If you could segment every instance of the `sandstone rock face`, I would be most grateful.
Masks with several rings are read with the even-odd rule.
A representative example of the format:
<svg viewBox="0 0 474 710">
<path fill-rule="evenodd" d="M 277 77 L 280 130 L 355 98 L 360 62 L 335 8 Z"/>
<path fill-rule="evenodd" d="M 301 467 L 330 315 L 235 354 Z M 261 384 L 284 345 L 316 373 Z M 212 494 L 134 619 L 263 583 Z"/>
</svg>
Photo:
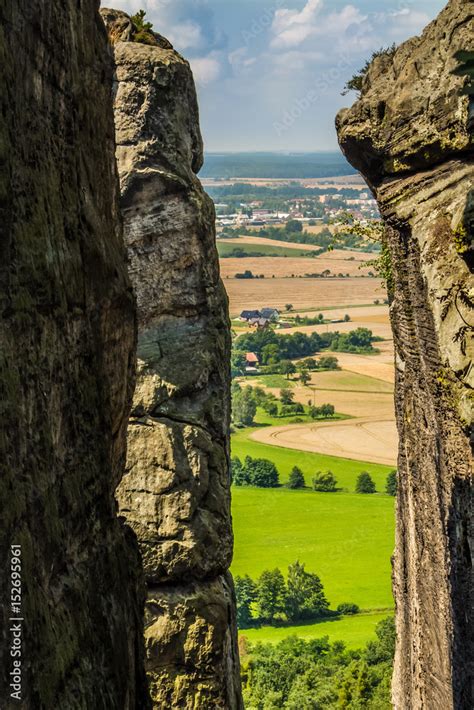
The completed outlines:
<svg viewBox="0 0 474 710">
<path fill-rule="evenodd" d="M 139 355 L 138 380 L 128 437 L 129 449 L 126 474 L 118 492 L 119 507 L 139 539 L 148 587 L 145 621 L 148 675 L 155 708 L 241 708 L 233 585 L 228 573 L 233 544 L 230 510 L 229 439 L 230 412 L 229 329 L 226 297 L 219 275 L 214 226 L 214 208 L 195 175 L 202 165 L 203 153 L 195 88 L 189 65 L 161 36 L 144 44 L 133 41 L 136 31 L 125 13 L 111 10 L 101 11 L 114 47 L 116 66 L 115 112 L 117 150 L 129 268 L 139 306 Z"/>
<path fill-rule="evenodd" d="M 397 392 L 396 405 L 400 437 L 398 516 L 394 577 L 398 639 L 393 691 L 395 709 L 474 708 L 474 599 L 472 557 L 474 540 L 472 482 L 474 283 L 473 270 L 474 150 L 469 128 L 469 98 L 463 94 L 464 77 L 451 74 L 457 68 L 456 51 L 474 49 L 474 1 L 452 0 L 421 36 L 404 43 L 393 56 L 375 60 L 365 81 L 361 99 L 349 110 L 342 111 L 337 120 L 340 143 L 348 159 L 362 172 L 376 196 L 387 228 L 387 239 L 392 262 L 393 298 L 391 313 L 396 345 Z"/>
<path fill-rule="evenodd" d="M 38 710 L 54 708 L 130 709 L 145 706 L 142 650 L 142 594 L 137 592 L 140 575 L 139 553 L 132 534 L 117 517 L 114 490 L 124 470 L 127 423 L 131 402 L 135 356 L 135 303 L 127 275 L 119 212 L 119 194 L 114 155 L 114 132 L 111 95 L 113 68 L 96 0 L 0 0 L 0 482 L 0 707 Z M 22 671 L 20 700 L 11 697 L 10 615 L 22 617 Z M 10 606 L 10 546 L 21 545 L 22 603 L 18 614 Z"/>
</svg>

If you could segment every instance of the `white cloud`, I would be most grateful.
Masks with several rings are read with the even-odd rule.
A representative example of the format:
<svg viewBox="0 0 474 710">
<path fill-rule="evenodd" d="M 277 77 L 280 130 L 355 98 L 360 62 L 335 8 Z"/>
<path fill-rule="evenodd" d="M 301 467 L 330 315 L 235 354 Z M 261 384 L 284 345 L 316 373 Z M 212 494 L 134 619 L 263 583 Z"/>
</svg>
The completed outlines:
<svg viewBox="0 0 474 710">
<path fill-rule="evenodd" d="M 425 26 L 429 23 L 430 18 L 426 13 L 406 8 L 400 11 L 392 13 L 389 19 L 390 23 L 389 31 L 391 37 L 400 40 L 406 39 L 412 35 L 420 33 Z"/>
<path fill-rule="evenodd" d="M 307 0 L 307 3 L 301 11 L 286 9 L 280 9 L 275 12 L 275 16 L 272 25 L 272 30 L 275 36 L 272 42 L 272 46 L 277 47 L 292 47 L 297 46 L 313 34 L 315 28 L 314 24 L 322 7 L 322 0 Z"/>
<path fill-rule="evenodd" d="M 248 47 L 241 47 L 228 54 L 228 61 L 235 75 L 241 74 L 248 71 L 259 59 L 255 56 L 249 56 L 249 51 Z"/>
<path fill-rule="evenodd" d="M 205 86 L 217 80 L 222 75 L 222 66 L 218 56 L 212 53 L 205 57 L 197 57 L 191 60 L 191 66 L 195 80 L 201 86 Z"/>
<path fill-rule="evenodd" d="M 276 11 L 272 27 L 273 31 L 277 34 L 284 32 L 294 25 L 304 25 L 312 22 L 318 14 L 321 9 L 323 4 L 323 0 L 307 0 L 306 4 L 301 11 L 286 9 L 280 9 Z"/>
<path fill-rule="evenodd" d="M 171 42 L 173 44 L 179 46 L 180 51 L 192 50 L 193 49 L 200 49 L 204 42 L 202 27 L 196 23 L 191 21 L 181 23 L 177 23 L 166 30 L 167 37 Z"/>
<path fill-rule="evenodd" d="M 341 39 L 348 30 L 352 28 L 356 31 L 367 21 L 367 16 L 362 14 L 354 5 L 346 5 L 341 11 L 328 14 L 324 13 L 325 8 L 323 0 L 308 0 L 301 12 L 287 9 L 278 10 L 275 14 L 272 30 L 274 35 L 270 45 L 273 48 L 295 48 L 307 43 L 307 40 L 315 38 L 332 38 Z"/>
</svg>

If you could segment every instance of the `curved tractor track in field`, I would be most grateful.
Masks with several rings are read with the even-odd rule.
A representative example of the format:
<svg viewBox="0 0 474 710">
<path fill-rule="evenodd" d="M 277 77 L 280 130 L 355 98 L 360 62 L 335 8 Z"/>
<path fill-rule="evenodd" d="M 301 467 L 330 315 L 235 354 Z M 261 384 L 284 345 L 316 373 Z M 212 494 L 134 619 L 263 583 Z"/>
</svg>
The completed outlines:
<svg viewBox="0 0 474 710">
<path fill-rule="evenodd" d="M 258 430 L 252 434 L 251 438 L 258 442 L 297 450 L 386 465 L 396 465 L 397 457 L 397 432 L 394 420 L 366 417 L 340 421 L 290 425 Z"/>
</svg>

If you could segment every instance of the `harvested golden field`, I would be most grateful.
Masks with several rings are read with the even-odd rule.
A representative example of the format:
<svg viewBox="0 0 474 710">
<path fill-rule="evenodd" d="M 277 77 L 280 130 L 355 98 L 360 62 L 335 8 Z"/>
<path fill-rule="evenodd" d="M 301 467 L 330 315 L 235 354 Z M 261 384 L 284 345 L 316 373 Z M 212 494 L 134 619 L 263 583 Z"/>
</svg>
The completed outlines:
<svg viewBox="0 0 474 710">
<path fill-rule="evenodd" d="M 317 258 L 323 258 L 330 262 L 350 262 L 348 263 L 357 262 L 362 263 L 373 260 L 375 255 L 373 253 L 350 250 L 335 249 L 332 251 L 327 252 Z"/>
<path fill-rule="evenodd" d="M 304 224 L 304 231 L 308 232 L 308 233 L 317 235 L 328 230 L 333 234 L 336 232 L 335 228 L 336 227 L 324 224 L 312 225 Z"/>
<path fill-rule="evenodd" d="M 299 316 L 315 317 L 319 313 L 323 314 L 325 320 L 330 321 L 340 320 L 347 314 L 352 319 L 346 323 L 332 323 L 310 326 L 298 325 L 276 332 L 280 333 L 291 334 L 297 332 L 308 334 L 315 332 L 337 331 L 345 333 L 361 327 L 370 329 L 376 335 L 391 343 L 393 338 L 389 314 L 389 309 L 387 305 L 367 306 L 326 310 L 318 309 L 298 313 Z M 383 350 L 387 347 L 385 343 L 376 343 L 375 347 Z M 295 317 L 291 313 L 288 318 L 290 322 Z M 389 345 L 392 352 L 393 346 Z"/>
<path fill-rule="evenodd" d="M 364 356 L 352 355 L 353 360 L 359 359 L 357 368 L 360 372 L 346 370 L 312 373 L 311 383 L 304 387 L 297 382 L 290 382 L 296 401 L 306 405 L 310 403 L 319 406 L 326 403 L 332 404 L 339 413 L 355 417 L 347 421 L 319 422 L 263 428 L 253 433 L 252 438 L 262 443 L 311 452 L 395 466 L 397 457 L 398 437 L 395 421 L 393 395 L 393 364 L 386 364 L 385 379 L 376 379 L 377 359 L 382 361 L 386 353 L 370 357 L 371 367 Z M 249 384 L 259 385 L 279 397 L 279 389 L 265 387 L 266 378 L 262 376 Z M 345 356 L 335 353 L 341 363 Z"/>
<path fill-rule="evenodd" d="M 291 389 L 295 396 L 295 401 L 305 405 L 311 403 L 318 407 L 324 404 L 333 404 L 337 412 L 357 418 L 370 418 L 376 420 L 394 420 L 394 410 L 393 393 L 383 392 L 376 393 L 372 392 L 349 391 L 332 389 L 323 389 L 297 386 Z M 256 381 L 250 384 L 262 386 L 268 391 L 279 397 L 280 389 L 265 387 L 263 382 Z"/>
<path fill-rule="evenodd" d="M 322 273 L 327 270 L 332 274 L 348 274 L 352 277 L 359 277 L 366 276 L 371 271 L 370 267 L 361 267 L 361 262 L 342 260 L 330 260 L 323 257 L 312 258 L 298 257 L 269 257 L 225 258 L 221 259 L 221 273 L 223 278 L 233 278 L 236 273 L 241 273 L 246 270 L 250 270 L 255 275 L 263 275 L 267 278 L 286 278 L 303 277 L 307 274 Z"/>
<path fill-rule="evenodd" d="M 378 421 L 369 418 L 363 418 L 337 422 L 325 422 L 306 425 L 293 425 L 265 428 L 252 433 L 251 438 L 262 443 L 275 445 L 298 450 L 387 465 L 396 465 L 398 444 L 396 426 L 394 420 Z"/>
<path fill-rule="evenodd" d="M 293 242 L 287 242 L 265 238 L 266 237 L 252 236 L 240 236 L 242 237 L 230 238 L 222 240 L 218 243 L 232 244 L 238 246 L 247 245 L 279 246 L 291 249 L 296 249 L 300 251 L 318 251 L 319 247 L 311 244 L 300 244 Z"/>
<path fill-rule="evenodd" d="M 379 355 L 358 355 L 346 353 L 332 353 L 338 358 L 340 366 L 345 369 L 360 374 L 367 374 L 373 377 L 389 382 L 393 383 L 395 378 L 394 365 L 394 349 L 393 340 L 376 344 L 377 348 L 381 351 Z"/>
<path fill-rule="evenodd" d="M 333 306 L 367 305 L 378 299 L 385 299 L 385 292 L 379 279 L 372 278 L 318 279 L 308 279 L 274 278 L 242 280 L 230 278 L 224 278 L 224 284 L 230 300 L 230 312 L 232 317 L 237 317 L 242 310 L 266 307 L 274 307 L 284 311 L 285 304 L 292 304 L 296 310 L 310 310 L 318 312 Z M 240 264 L 239 272 L 252 267 L 242 264 L 243 260 L 239 260 Z M 261 268 L 256 268 L 254 273 L 262 273 Z M 292 261 L 288 259 L 276 259 L 280 261 Z M 253 259 L 245 259 L 249 264 Z"/>
</svg>

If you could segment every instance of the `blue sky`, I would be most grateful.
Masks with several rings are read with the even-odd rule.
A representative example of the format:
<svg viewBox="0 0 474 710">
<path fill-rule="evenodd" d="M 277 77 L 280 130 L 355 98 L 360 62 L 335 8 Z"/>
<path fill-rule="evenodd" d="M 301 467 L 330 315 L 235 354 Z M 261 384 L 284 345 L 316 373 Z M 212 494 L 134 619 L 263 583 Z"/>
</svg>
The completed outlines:
<svg viewBox="0 0 474 710">
<path fill-rule="evenodd" d="M 166 36 L 191 63 L 198 87 L 203 135 L 207 151 L 252 151 L 261 150 L 296 151 L 331 150 L 337 147 L 334 118 L 338 109 L 351 103 L 351 96 L 341 97 L 344 82 L 362 66 L 372 51 L 418 34 L 438 13 L 445 4 L 444 0 L 314 0 L 103 0 L 103 4 L 132 13 L 141 8 L 145 9 L 156 30 Z"/>
</svg>

